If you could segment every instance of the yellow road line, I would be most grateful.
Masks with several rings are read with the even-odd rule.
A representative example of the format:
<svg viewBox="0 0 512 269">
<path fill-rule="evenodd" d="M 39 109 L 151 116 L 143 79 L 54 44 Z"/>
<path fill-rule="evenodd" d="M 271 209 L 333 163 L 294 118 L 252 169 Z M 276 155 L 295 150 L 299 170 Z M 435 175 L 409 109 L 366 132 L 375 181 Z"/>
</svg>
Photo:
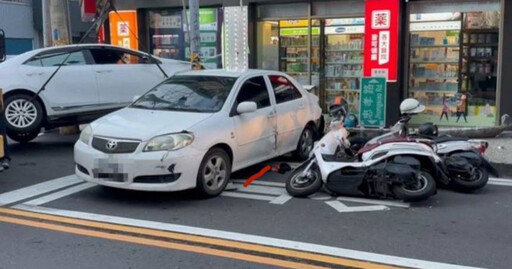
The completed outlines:
<svg viewBox="0 0 512 269">
<path fill-rule="evenodd" d="M 63 217 L 14 209 L 0 208 L 0 213 L 10 214 L 13 215 L 47 220 L 75 225 L 79 225 L 96 228 L 145 235 L 186 241 L 225 247 L 236 248 L 251 251 L 303 259 L 331 264 L 357 268 L 380 269 L 395 269 L 401 267 L 396 267 L 368 262 L 342 258 L 300 251 L 240 242 L 229 240 L 171 232 L 114 224 Z"/>
<path fill-rule="evenodd" d="M 288 261 L 235 252 L 214 249 L 210 248 L 162 241 L 137 237 L 90 230 L 86 229 L 76 228 L 60 225 L 38 222 L 27 220 L 8 217 L 0 216 L 0 222 L 4 222 L 56 231 L 86 236 L 106 239 L 157 247 L 190 252 L 227 258 L 282 267 L 288 268 L 321 269 L 328 268 L 319 266 Z"/>
</svg>

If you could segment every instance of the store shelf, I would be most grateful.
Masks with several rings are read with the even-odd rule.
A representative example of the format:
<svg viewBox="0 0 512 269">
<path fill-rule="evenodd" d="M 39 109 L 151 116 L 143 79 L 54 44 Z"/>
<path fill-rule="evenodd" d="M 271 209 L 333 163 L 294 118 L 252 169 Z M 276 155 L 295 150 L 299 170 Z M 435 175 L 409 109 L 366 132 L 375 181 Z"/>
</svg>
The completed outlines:
<svg viewBox="0 0 512 269">
<path fill-rule="evenodd" d="M 410 64 L 459 64 L 459 60 L 455 60 L 439 61 L 435 60 L 433 61 L 410 61 Z"/>
<path fill-rule="evenodd" d="M 308 71 L 304 71 L 300 72 L 296 71 L 289 71 L 291 72 L 282 71 L 287 73 L 290 74 L 301 74 L 308 73 Z M 315 74 L 319 74 L 319 72 L 315 72 L 313 71 L 310 73 Z"/>
<path fill-rule="evenodd" d="M 324 51 L 329 52 L 363 52 L 364 49 L 327 49 Z"/>
<path fill-rule="evenodd" d="M 288 45 L 286 46 L 281 46 L 281 48 L 306 48 L 306 50 L 309 46 L 307 45 Z M 318 47 L 316 46 L 311 46 L 313 48 Z"/>
<path fill-rule="evenodd" d="M 497 47 L 500 45 L 497 43 L 463 43 L 463 46 L 467 46 L 472 47 L 470 46 L 477 47 Z"/>
<path fill-rule="evenodd" d="M 325 76 L 325 78 L 330 79 L 339 79 L 354 78 L 360 78 L 363 76 Z"/>
<path fill-rule="evenodd" d="M 459 91 L 455 90 L 453 91 L 439 90 L 423 90 L 413 89 L 409 89 L 409 92 L 416 92 L 433 93 L 456 93 Z"/>
<path fill-rule="evenodd" d="M 282 60 L 304 60 L 315 59 L 319 59 L 319 57 L 310 57 L 312 58 L 304 57 L 281 57 Z"/>
<path fill-rule="evenodd" d="M 358 89 L 326 89 L 326 91 L 331 92 L 360 92 L 360 90 Z"/>
<path fill-rule="evenodd" d="M 449 80 L 458 79 L 458 77 L 411 77 L 411 79 L 424 79 L 441 80 Z"/>
<path fill-rule="evenodd" d="M 436 44 L 438 45 L 411 45 L 411 48 L 433 48 L 454 47 L 458 47 L 461 45 L 457 44 L 444 44 L 446 45 L 440 44 Z"/>
<path fill-rule="evenodd" d="M 353 62 L 327 62 L 324 64 L 329 65 L 361 65 L 364 63 L 361 61 L 355 61 Z"/>
</svg>

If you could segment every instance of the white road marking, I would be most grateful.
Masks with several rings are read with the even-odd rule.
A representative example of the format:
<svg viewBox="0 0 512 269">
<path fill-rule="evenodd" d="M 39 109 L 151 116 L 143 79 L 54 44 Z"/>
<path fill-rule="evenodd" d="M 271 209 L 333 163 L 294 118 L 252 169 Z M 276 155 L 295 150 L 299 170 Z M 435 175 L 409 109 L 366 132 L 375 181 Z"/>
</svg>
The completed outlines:
<svg viewBox="0 0 512 269">
<path fill-rule="evenodd" d="M 371 204 L 382 205 L 395 207 L 406 208 L 410 208 L 410 204 L 408 203 L 393 201 L 382 200 L 370 199 L 363 198 L 347 197 L 337 197 L 337 200 L 360 203 Z"/>
<path fill-rule="evenodd" d="M 18 205 L 13 207 L 18 209 L 47 214 L 66 217 L 124 225 L 174 232 L 211 237 L 249 243 L 316 253 L 334 256 L 385 264 L 399 266 L 414 268 L 458 269 L 476 269 L 476 267 L 468 267 L 450 264 L 394 256 L 341 248 L 275 238 L 218 230 L 181 225 L 120 217 L 82 212 L 57 209 L 36 206 Z"/>
<path fill-rule="evenodd" d="M 51 180 L 19 189 L 6 193 L 0 194 L 0 206 L 20 201 L 46 193 L 50 192 L 73 185 L 84 181 L 79 179 L 74 175 L 69 176 L 63 177 Z"/>
<path fill-rule="evenodd" d="M 84 190 L 85 190 L 98 185 L 91 183 L 87 182 L 82 184 L 53 193 L 50 194 L 24 203 L 24 204 L 29 205 L 40 205 L 45 204 L 50 202 L 70 195 Z"/>
<path fill-rule="evenodd" d="M 494 185 L 505 186 L 512 186 L 512 180 L 508 179 L 496 178 L 489 178 L 488 184 Z"/>
<path fill-rule="evenodd" d="M 275 196 L 260 195 L 254 194 L 245 193 L 235 192 L 226 192 L 226 191 L 221 193 L 221 196 L 223 196 L 239 198 L 253 199 L 258 200 L 271 201 L 275 199 Z"/>
<path fill-rule="evenodd" d="M 285 187 L 285 183 L 278 182 L 260 181 L 256 181 L 258 180 L 254 181 L 253 181 L 250 186 L 253 185 L 271 186 L 274 187 Z M 244 180 L 234 180 L 231 182 L 238 184 L 242 184 L 246 181 Z"/>
<path fill-rule="evenodd" d="M 237 191 L 240 192 L 244 192 L 261 194 L 268 195 L 276 195 L 278 196 L 285 192 L 283 188 L 270 187 L 266 186 L 250 185 L 246 187 L 242 185 L 238 185 L 237 187 L 238 187 Z"/>
<path fill-rule="evenodd" d="M 386 206 L 382 205 L 364 206 L 354 206 L 350 207 L 338 201 L 326 201 L 328 202 L 324 202 L 336 210 L 340 213 L 364 212 L 371 211 L 381 211 L 388 210 L 390 209 Z"/>
<path fill-rule="evenodd" d="M 327 200 L 334 199 L 334 197 L 326 193 L 318 192 L 315 193 L 307 197 L 310 199 L 315 200 Z"/>
<path fill-rule="evenodd" d="M 285 192 L 276 198 L 269 202 L 272 204 L 279 204 L 281 205 L 285 203 L 291 199 L 294 198 Z"/>
</svg>

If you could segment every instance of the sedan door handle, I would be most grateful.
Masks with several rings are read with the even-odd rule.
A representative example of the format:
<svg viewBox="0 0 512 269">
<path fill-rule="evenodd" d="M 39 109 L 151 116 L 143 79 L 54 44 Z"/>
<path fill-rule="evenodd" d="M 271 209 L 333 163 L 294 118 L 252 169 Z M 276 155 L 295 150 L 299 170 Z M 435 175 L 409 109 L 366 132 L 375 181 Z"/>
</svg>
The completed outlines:
<svg viewBox="0 0 512 269">
<path fill-rule="evenodd" d="M 25 75 L 30 76 L 41 76 L 45 74 L 44 72 L 31 72 L 33 73 L 28 73 Z"/>
<path fill-rule="evenodd" d="M 275 117 L 276 115 L 276 113 L 272 112 L 271 112 L 267 115 L 267 119 L 268 117 L 270 119 Z"/>
<path fill-rule="evenodd" d="M 112 70 L 97 70 L 96 73 L 107 73 L 112 72 Z"/>
</svg>

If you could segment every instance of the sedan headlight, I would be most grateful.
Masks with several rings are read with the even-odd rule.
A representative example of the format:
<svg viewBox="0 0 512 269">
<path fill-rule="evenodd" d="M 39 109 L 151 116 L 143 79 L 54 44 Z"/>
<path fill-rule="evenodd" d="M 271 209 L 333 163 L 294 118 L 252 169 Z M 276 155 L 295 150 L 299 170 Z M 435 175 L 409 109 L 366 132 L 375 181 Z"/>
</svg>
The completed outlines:
<svg viewBox="0 0 512 269">
<path fill-rule="evenodd" d="M 171 134 L 159 136 L 152 138 L 146 145 L 143 152 L 162 151 L 168 151 L 177 150 L 182 148 L 191 144 L 194 138 L 193 134 L 185 133 L 179 133 L 175 134 Z"/>
<path fill-rule="evenodd" d="M 92 127 L 91 129 L 90 125 L 87 125 L 82 131 L 80 134 L 79 140 L 84 143 L 87 144 L 88 144 L 90 139 L 92 135 Z"/>
</svg>

